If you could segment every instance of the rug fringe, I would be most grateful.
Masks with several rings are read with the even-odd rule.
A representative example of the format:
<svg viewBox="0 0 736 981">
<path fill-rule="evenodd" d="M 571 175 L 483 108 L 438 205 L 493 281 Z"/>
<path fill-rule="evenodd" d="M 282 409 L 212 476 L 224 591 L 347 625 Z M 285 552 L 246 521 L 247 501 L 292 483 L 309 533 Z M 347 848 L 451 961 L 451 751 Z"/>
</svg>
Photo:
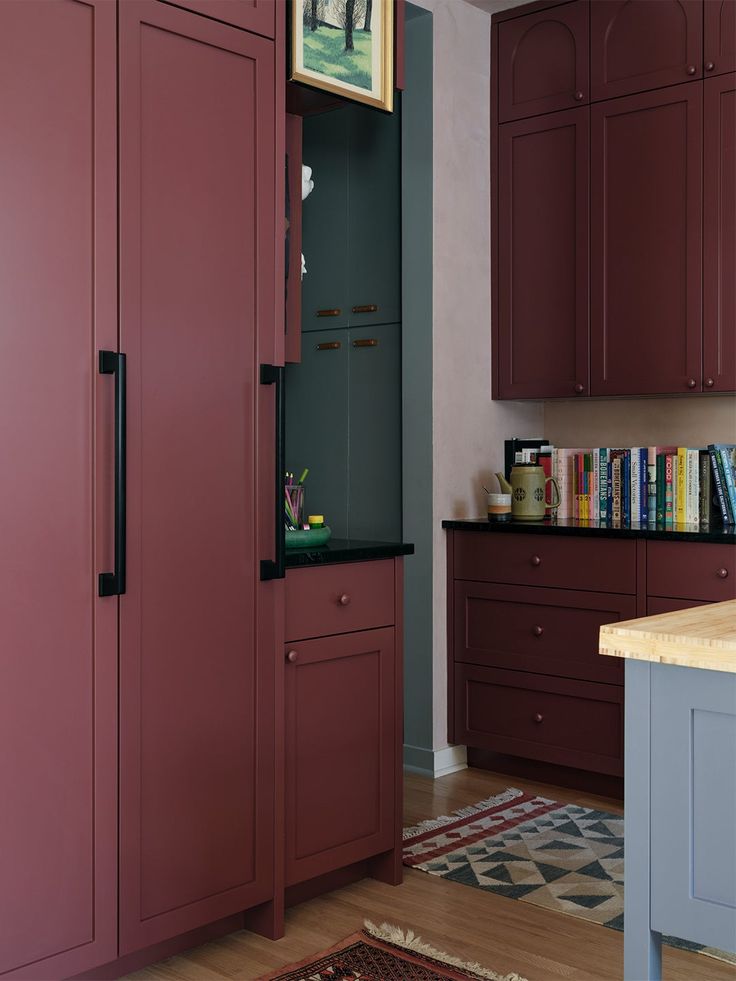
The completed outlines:
<svg viewBox="0 0 736 981">
<path fill-rule="evenodd" d="M 513 972 L 503 976 L 475 962 L 466 962 L 459 958 L 441 951 L 426 943 L 410 929 L 405 931 L 398 927 L 384 922 L 378 927 L 370 921 L 366 920 L 363 925 L 367 933 L 377 939 L 441 962 L 482 979 L 490 981 L 526 981 L 519 975 Z"/>
<path fill-rule="evenodd" d="M 445 826 L 465 817 L 471 817 L 488 809 L 511 801 L 522 795 L 524 791 L 511 787 L 497 795 L 472 805 L 461 808 L 448 815 L 443 815 L 436 818 L 424 820 L 412 827 L 403 829 L 403 840 L 406 841 L 421 834 L 431 831 L 438 830 Z"/>
</svg>

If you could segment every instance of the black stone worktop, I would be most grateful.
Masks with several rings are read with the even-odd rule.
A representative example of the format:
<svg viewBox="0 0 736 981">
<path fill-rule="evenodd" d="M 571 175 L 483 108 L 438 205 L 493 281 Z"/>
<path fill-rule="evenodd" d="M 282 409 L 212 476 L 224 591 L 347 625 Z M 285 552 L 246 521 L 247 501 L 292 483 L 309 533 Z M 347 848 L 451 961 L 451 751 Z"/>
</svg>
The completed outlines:
<svg viewBox="0 0 736 981">
<path fill-rule="evenodd" d="M 286 569 L 342 563 L 385 559 L 414 554 L 414 545 L 407 543 L 394 543 L 339 539 L 331 539 L 326 545 L 314 548 L 293 548 L 286 551 Z"/>
<path fill-rule="evenodd" d="M 711 542 L 731 545 L 736 544 L 736 530 L 735 526 L 703 528 L 699 526 L 686 524 L 647 526 L 635 524 L 621 527 L 613 527 L 605 523 L 567 519 L 551 519 L 533 522 L 525 521 L 489 522 L 486 518 L 443 520 L 442 527 L 448 530 L 496 533 L 528 533 L 586 537 L 629 538 L 666 541 Z"/>
</svg>

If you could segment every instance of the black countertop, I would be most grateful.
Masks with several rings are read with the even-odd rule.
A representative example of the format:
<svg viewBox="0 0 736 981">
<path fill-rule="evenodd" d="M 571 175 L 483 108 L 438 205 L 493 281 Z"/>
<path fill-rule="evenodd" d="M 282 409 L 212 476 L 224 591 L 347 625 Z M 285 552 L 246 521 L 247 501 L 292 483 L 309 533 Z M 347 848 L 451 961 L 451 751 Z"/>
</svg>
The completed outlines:
<svg viewBox="0 0 736 981">
<path fill-rule="evenodd" d="M 414 554 L 414 545 L 406 543 L 394 543 L 339 539 L 331 539 L 326 545 L 315 548 L 295 548 L 286 550 L 286 565 L 287 569 L 340 563 L 385 559 Z"/>
<path fill-rule="evenodd" d="M 736 530 L 735 526 L 705 528 L 688 524 L 648 526 L 634 524 L 622 527 L 613 527 L 605 523 L 567 519 L 552 519 L 534 522 L 524 521 L 490 522 L 485 518 L 471 519 L 443 520 L 442 527 L 449 530 L 494 533 L 526 533 L 568 536 L 658 540 L 668 541 L 709 542 L 736 545 Z"/>
</svg>

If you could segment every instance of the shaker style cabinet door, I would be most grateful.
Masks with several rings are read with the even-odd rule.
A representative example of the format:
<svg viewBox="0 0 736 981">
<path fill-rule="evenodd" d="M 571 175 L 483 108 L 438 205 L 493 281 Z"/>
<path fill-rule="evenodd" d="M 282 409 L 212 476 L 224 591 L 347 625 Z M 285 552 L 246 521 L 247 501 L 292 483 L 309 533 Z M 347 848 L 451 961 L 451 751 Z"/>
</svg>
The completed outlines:
<svg viewBox="0 0 736 981">
<path fill-rule="evenodd" d="M 736 389 L 736 252 L 736 74 L 732 73 L 704 80 L 704 350 L 703 355 L 704 385 L 705 391 L 732 391 Z"/>
<path fill-rule="evenodd" d="M 286 647 L 286 689 L 286 884 L 292 885 L 379 853 L 393 847 L 395 795 L 395 729 L 395 657 L 393 628 L 384 628 L 297 642 Z"/>
<path fill-rule="evenodd" d="M 671 85 L 702 77 L 703 0 L 594 0 L 590 7 L 591 96 L 593 100 L 607 99 Z M 706 0 L 706 9 L 711 0 Z"/>
<path fill-rule="evenodd" d="M 6 0 L 0 3 L 0 290 L 2 301 L 0 336 L 0 449 L 3 461 L 0 519 L 0 976 L 31 979 L 71 977 L 117 957 L 117 596 L 98 597 L 98 574 L 113 568 L 113 379 L 98 372 L 98 351 L 117 349 L 116 190 L 116 10 L 107 0 Z"/>
<path fill-rule="evenodd" d="M 588 211 L 589 109 L 582 108 L 499 126 L 498 143 L 498 307 L 497 398 L 554 398 L 588 394 Z"/>
<path fill-rule="evenodd" d="M 736 71 L 736 0 L 704 0 L 704 67 L 706 75 Z"/>
<path fill-rule="evenodd" d="M 702 81 L 593 105 L 591 114 L 591 394 L 595 396 L 675 394 L 702 389 L 701 349 L 702 345 Z"/>
<path fill-rule="evenodd" d="M 498 120 L 502 122 L 567 108 L 589 101 L 589 4 L 582 0 L 569 3 L 502 22 L 498 27 Z"/>
<path fill-rule="evenodd" d="M 174 0 L 175 4 L 239 28 L 271 38 L 275 37 L 276 3 L 272 0 Z"/>
<path fill-rule="evenodd" d="M 275 332 L 276 179 L 283 189 L 283 147 L 275 159 L 274 43 L 170 5 L 146 0 L 128 0 L 120 6 L 120 337 L 128 371 L 128 585 L 120 604 L 120 951 L 124 954 L 271 899 L 273 887 L 273 629 L 266 592 L 274 586 L 258 582 L 259 549 L 267 554 L 259 519 L 259 480 L 272 486 L 273 470 L 259 467 L 256 436 L 260 405 L 257 367 Z"/>
</svg>

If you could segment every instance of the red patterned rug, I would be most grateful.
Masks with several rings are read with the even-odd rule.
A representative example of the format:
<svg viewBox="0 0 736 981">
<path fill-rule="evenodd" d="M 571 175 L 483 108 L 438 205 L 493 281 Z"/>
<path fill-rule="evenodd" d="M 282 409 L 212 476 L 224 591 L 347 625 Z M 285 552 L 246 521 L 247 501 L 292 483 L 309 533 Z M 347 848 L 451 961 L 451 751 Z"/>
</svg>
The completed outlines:
<svg viewBox="0 0 736 981">
<path fill-rule="evenodd" d="M 380 928 L 366 922 L 366 929 L 347 938 L 331 948 L 297 963 L 261 977 L 256 981 L 444 981 L 525 981 L 517 974 L 500 975 L 475 963 L 463 963 L 459 959 L 435 950 L 410 931 L 405 932 L 383 923 Z"/>
</svg>

